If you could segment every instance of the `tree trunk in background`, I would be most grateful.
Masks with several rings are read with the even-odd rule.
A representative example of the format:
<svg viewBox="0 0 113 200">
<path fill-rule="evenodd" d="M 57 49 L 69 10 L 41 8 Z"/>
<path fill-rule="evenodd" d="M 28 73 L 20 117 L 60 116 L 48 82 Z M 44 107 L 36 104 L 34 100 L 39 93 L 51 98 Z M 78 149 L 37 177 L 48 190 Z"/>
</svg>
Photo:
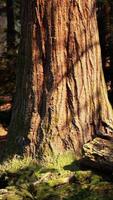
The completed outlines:
<svg viewBox="0 0 113 200">
<path fill-rule="evenodd" d="M 14 13 L 13 0 L 8 0 L 6 1 L 7 15 L 7 57 L 8 61 L 7 62 L 8 68 L 12 67 L 11 59 L 12 59 L 14 63 L 15 47 L 15 34 L 14 19 Z"/>
<path fill-rule="evenodd" d="M 113 2 L 108 0 L 104 1 L 97 1 L 97 13 L 99 29 L 100 41 L 101 48 L 102 54 L 102 61 L 105 78 L 107 86 L 108 93 L 109 99 L 113 107 L 113 68 L 112 70 L 113 62 L 113 58 L 112 60 L 113 54 L 113 30 L 112 26 L 113 16 Z"/>
<path fill-rule="evenodd" d="M 107 93 L 101 63 L 101 57 L 97 24 L 96 15 L 95 0 L 81 0 L 77 1 L 71 0 L 50 0 L 48 1 L 40 0 L 34 5 L 31 0 L 21 1 L 22 5 L 22 23 L 21 41 L 19 53 L 17 75 L 17 84 L 16 97 L 12 115 L 12 119 L 9 129 L 9 138 L 8 143 L 10 151 L 21 153 L 25 152 L 29 155 L 34 155 L 38 152 L 40 156 L 49 156 L 62 153 L 69 150 L 77 154 L 81 154 L 83 144 L 89 141 L 99 133 L 110 135 L 110 132 L 113 128 L 113 115 L 111 107 L 108 101 Z"/>
<path fill-rule="evenodd" d="M 97 11 L 98 21 L 99 27 L 100 39 L 102 54 L 103 68 L 105 72 L 105 75 L 108 82 L 109 75 L 107 71 L 107 68 L 109 72 L 110 64 L 110 50 L 109 52 L 110 44 L 110 36 L 111 32 L 110 21 L 110 12 L 111 8 L 109 0 L 106 1 L 101 2 L 99 1 L 100 2 L 96 1 L 98 2 L 97 6 L 98 12 Z"/>
</svg>

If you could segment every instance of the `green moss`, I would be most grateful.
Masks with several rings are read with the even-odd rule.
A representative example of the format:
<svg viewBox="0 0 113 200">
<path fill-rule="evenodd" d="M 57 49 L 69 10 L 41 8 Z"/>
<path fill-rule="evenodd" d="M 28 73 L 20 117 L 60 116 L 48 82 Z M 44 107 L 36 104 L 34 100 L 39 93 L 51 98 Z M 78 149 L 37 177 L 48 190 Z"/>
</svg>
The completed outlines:
<svg viewBox="0 0 113 200">
<path fill-rule="evenodd" d="M 22 157 L 16 157 L 15 155 L 15 157 L 6 161 L 1 165 L 0 166 L 0 173 L 2 173 L 6 171 L 11 172 L 13 173 L 19 171 L 17 170 L 23 169 L 31 165 L 32 165 L 32 158 L 28 157 L 20 158 Z"/>
<path fill-rule="evenodd" d="M 8 180 L 8 184 L 5 188 L 7 192 L 3 193 L 0 189 L 0 199 L 17 200 L 24 200 L 28 199 L 39 200 L 74 200 L 72 199 L 81 200 L 113 200 L 113 183 L 105 180 L 99 175 L 89 170 L 84 170 L 86 171 L 81 170 L 76 166 L 76 162 L 72 161 L 76 158 L 68 152 L 65 154 L 56 156 L 51 163 L 46 163 L 42 166 L 35 161 L 30 158 L 14 158 L 11 160 L 9 160 L 0 166 L 0 172 L 6 176 L 6 180 Z M 70 175 L 75 177 L 74 181 L 69 181 Z"/>
<path fill-rule="evenodd" d="M 52 160 L 51 158 L 51 162 L 48 162 L 47 165 L 49 168 L 54 168 L 60 171 L 61 170 L 63 170 L 65 166 L 71 164 L 76 158 L 74 153 L 70 151 L 67 151 L 67 152 L 60 154 L 59 152 L 57 155 L 57 153 L 53 155 Z"/>
<path fill-rule="evenodd" d="M 19 188 L 18 192 L 17 190 L 17 195 L 21 196 L 23 199 L 32 199 L 30 200 L 34 199 L 32 195 L 28 190 L 28 187 L 27 189 L 23 188 Z"/>
<path fill-rule="evenodd" d="M 1 199 L 4 200 L 23 200 L 23 197 L 21 197 L 15 194 L 9 194 L 5 196 Z"/>
<path fill-rule="evenodd" d="M 49 180 L 48 181 L 49 186 L 52 187 L 57 187 L 57 186 L 65 184 L 67 182 L 69 181 L 67 181 L 68 177 L 64 176 L 59 176 L 61 177 L 56 176 L 55 178 L 55 176 L 53 177 Z"/>
<path fill-rule="evenodd" d="M 82 183 L 85 182 L 89 183 L 91 179 L 92 173 L 90 170 L 83 171 L 79 170 L 75 172 L 75 175 L 78 180 Z"/>
<path fill-rule="evenodd" d="M 94 174 L 91 178 L 91 184 L 97 184 L 101 182 L 102 178 L 101 176 L 95 174 L 95 176 Z"/>
</svg>

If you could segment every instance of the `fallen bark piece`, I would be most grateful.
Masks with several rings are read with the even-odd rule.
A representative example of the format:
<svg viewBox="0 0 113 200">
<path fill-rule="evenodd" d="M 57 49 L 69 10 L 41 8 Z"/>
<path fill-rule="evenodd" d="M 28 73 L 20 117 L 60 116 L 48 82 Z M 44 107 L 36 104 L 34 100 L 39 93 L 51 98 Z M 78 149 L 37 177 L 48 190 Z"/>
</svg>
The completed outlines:
<svg viewBox="0 0 113 200">
<path fill-rule="evenodd" d="M 38 180 L 32 184 L 34 185 L 34 186 L 46 180 L 47 179 L 51 176 L 51 173 L 49 172 L 47 173 Z"/>
<path fill-rule="evenodd" d="M 84 161 L 86 165 L 90 165 L 95 168 L 95 167 L 99 169 L 104 171 L 106 170 L 113 171 L 113 140 L 109 140 L 97 137 L 98 138 L 96 138 L 92 141 L 87 143 L 83 146 L 84 154 Z"/>
</svg>

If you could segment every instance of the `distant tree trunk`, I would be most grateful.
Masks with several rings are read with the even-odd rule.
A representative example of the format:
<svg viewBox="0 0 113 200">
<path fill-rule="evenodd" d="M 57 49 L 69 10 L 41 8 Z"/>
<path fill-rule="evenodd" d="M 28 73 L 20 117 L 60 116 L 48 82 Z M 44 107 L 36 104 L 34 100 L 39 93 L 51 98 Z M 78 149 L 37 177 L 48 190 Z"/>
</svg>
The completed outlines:
<svg viewBox="0 0 113 200">
<path fill-rule="evenodd" d="M 21 41 L 19 53 L 17 74 L 16 97 L 9 129 L 9 138 L 8 143 L 10 151 L 16 151 L 16 153 L 22 153 L 24 152 L 30 155 L 38 154 L 47 157 L 53 154 L 59 154 L 69 150 L 77 154 L 81 154 L 83 144 L 91 140 L 97 134 L 101 131 L 101 133 L 110 135 L 110 132 L 113 127 L 113 113 L 109 103 L 102 69 L 100 48 L 96 16 L 95 0 L 81 0 L 77 1 L 71 0 L 51 0 L 47 1 L 41 0 L 37 0 L 37 4 L 33 4 L 31 0 L 25 0 L 20 2 L 22 3 L 22 23 Z"/>
<path fill-rule="evenodd" d="M 105 78 L 105 79 L 107 86 L 108 94 L 110 101 L 113 107 L 113 68 L 112 70 L 113 62 L 113 57 L 112 59 L 113 51 L 113 32 L 112 28 L 113 14 L 113 2 L 108 0 L 104 1 L 99 1 L 97 0 L 97 13 L 99 29 L 100 41 L 101 48 L 102 54 L 102 61 Z"/>
<path fill-rule="evenodd" d="M 107 0 L 102 2 L 99 1 L 97 6 L 98 6 L 98 11 L 97 15 L 98 17 L 98 21 L 100 33 L 100 41 L 102 48 L 102 53 L 103 67 L 105 71 L 106 79 L 108 79 L 107 75 L 109 77 L 108 72 L 106 76 L 106 71 L 109 70 L 110 66 L 110 38 L 111 31 L 110 22 L 110 14 L 111 8 L 109 0 Z"/>
<path fill-rule="evenodd" d="M 12 63 L 10 65 L 11 59 L 13 60 L 14 59 L 15 51 L 15 34 L 14 19 L 14 13 L 13 0 L 8 0 L 6 1 L 7 15 L 7 53 L 8 63 L 8 67 L 11 67 Z"/>
</svg>

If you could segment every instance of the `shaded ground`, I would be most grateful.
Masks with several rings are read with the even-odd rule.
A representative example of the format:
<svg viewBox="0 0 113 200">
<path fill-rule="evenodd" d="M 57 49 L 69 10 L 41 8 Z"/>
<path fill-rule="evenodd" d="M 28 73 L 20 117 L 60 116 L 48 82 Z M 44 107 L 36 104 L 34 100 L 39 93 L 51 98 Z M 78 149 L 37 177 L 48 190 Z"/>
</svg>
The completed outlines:
<svg viewBox="0 0 113 200">
<path fill-rule="evenodd" d="M 3 151 L 4 149 L 5 144 L 7 140 L 7 136 L 8 128 L 11 116 L 12 99 L 12 97 L 7 95 L 8 96 L 2 96 L 4 95 L 0 96 L 0 150 Z"/>
<path fill-rule="evenodd" d="M 22 159 L 18 158 L 14 158 L 12 161 L 10 160 L 2 165 L 0 168 L 0 199 L 15 200 L 72 200 L 113 200 L 113 183 L 112 177 L 108 177 L 96 173 L 89 170 L 82 170 L 77 166 L 74 163 L 70 164 L 71 168 L 66 168 L 67 164 L 65 165 L 64 163 L 59 166 L 55 163 L 45 167 L 40 165 L 35 161 L 30 160 L 30 158 Z M 62 160 L 63 163 L 63 157 Z"/>
<path fill-rule="evenodd" d="M 0 70 L 0 136 L 6 135 L 7 133 L 7 129 L 9 125 L 11 115 L 12 101 L 15 91 L 15 76 L 14 72 L 10 70 L 10 71 L 6 68 L 1 65 Z"/>
<path fill-rule="evenodd" d="M 8 128 L 11 116 L 12 99 L 12 97 L 7 95 L 8 96 L 2 96 L 4 95 L 0 96 L 0 136 L 6 135 L 7 133 L 7 128 Z"/>
</svg>

